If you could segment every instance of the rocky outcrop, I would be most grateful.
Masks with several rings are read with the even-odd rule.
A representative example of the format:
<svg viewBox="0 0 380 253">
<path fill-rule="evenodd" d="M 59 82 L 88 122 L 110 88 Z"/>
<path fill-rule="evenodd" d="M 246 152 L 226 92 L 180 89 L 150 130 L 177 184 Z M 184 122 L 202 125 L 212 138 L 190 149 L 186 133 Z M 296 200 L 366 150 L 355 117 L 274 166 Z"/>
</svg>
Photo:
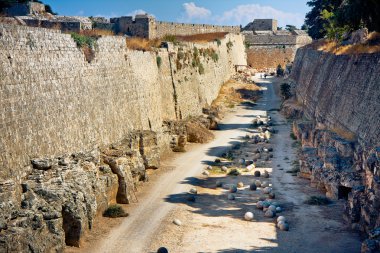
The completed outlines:
<svg viewBox="0 0 380 253">
<path fill-rule="evenodd" d="M 284 107 L 287 115 L 298 116 L 299 119 L 294 122 L 293 131 L 298 140 L 302 142 L 302 151 L 300 157 L 300 176 L 310 179 L 312 185 L 325 191 L 327 196 L 333 199 L 346 199 L 344 217 L 352 224 L 352 228 L 362 231 L 370 237 L 363 243 L 362 252 L 378 252 L 380 248 L 379 237 L 376 232 L 380 226 L 380 127 L 380 100 L 380 90 L 378 86 L 380 79 L 380 54 L 346 55 L 337 56 L 307 48 L 300 48 L 297 53 L 291 76 L 291 80 L 295 86 L 296 100 L 292 102 L 287 102 Z"/>
<path fill-rule="evenodd" d="M 214 42 L 201 44 L 183 43 L 177 45 L 169 44 L 150 53 L 128 49 L 123 36 L 105 36 L 97 39 L 93 61 L 87 62 L 84 54 L 70 35 L 53 30 L 0 24 L 0 86 L 0 241 L 0 252 L 61 252 L 66 245 L 79 246 L 84 233 L 91 228 L 97 215 L 101 215 L 108 205 L 114 203 L 130 203 L 136 201 L 135 193 L 139 181 L 148 180 L 146 170 L 159 168 L 161 157 L 169 152 L 174 137 L 177 146 L 184 148 L 187 136 L 167 128 L 164 122 L 175 122 L 203 114 L 201 109 L 211 104 L 218 95 L 221 85 L 235 73 L 234 65 L 246 65 L 242 35 L 227 35 L 220 43 Z M 197 52 L 197 67 L 191 65 L 195 52 Z M 210 52 L 217 55 L 217 61 L 211 58 Z M 234 45 L 227 48 L 228 41 Z"/>
</svg>

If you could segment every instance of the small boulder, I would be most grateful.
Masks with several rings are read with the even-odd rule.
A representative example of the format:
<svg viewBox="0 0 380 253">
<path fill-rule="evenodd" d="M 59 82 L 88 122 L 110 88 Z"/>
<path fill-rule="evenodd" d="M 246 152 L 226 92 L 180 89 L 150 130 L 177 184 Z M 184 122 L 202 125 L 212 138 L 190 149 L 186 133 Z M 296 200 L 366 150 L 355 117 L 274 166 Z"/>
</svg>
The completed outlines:
<svg viewBox="0 0 380 253">
<path fill-rule="evenodd" d="M 275 199 L 275 194 L 272 190 L 268 195 L 269 199 Z"/>
<path fill-rule="evenodd" d="M 244 158 L 240 158 L 239 160 L 239 164 L 244 165 L 245 165 L 246 162 Z"/>
<path fill-rule="evenodd" d="M 262 201 L 258 201 L 256 204 L 256 208 L 259 209 L 263 209 L 263 202 Z"/>
<path fill-rule="evenodd" d="M 278 213 L 282 212 L 282 208 L 280 207 L 276 207 L 276 213 Z"/>
<path fill-rule="evenodd" d="M 272 218 L 275 216 L 275 213 L 268 208 L 269 209 L 265 212 L 264 216 L 265 214 L 265 217 Z"/>
<path fill-rule="evenodd" d="M 263 207 L 265 208 L 269 208 L 270 204 L 269 202 L 265 201 L 263 201 Z"/>
<path fill-rule="evenodd" d="M 182 224 L 182 222 L 178 219 L 174 219 L 173 222 L 175 225 L 181 226 Z"/>
<path fill-rule="evenodd" d="M 244 219 L 248 221 L 252 221 L 254 217 L 253 213 L 251 212 L 246 212 L 244 216 Z"/>
<path fill-rule="evenodd" d="M 229 169 L 225 166 L 222 166 L 221 169 L 223 172 L 227 172 L 228 170 Z"/>
<path fill-rule="evenodd" d="M 261 187 L 261 181 L 260 180 L 256 180 L 255 183 L 257 187 Z"/>
<path fill-rule="evenodd" d="M 164 247 L 160 247 L 157 251 L 157 253 L 169 253 L 169 251 Z"/>
<path fill-rule="evenodd" d="M 229 199 L 227 200 L 235 200 L 235 198 L 234 194 L 228 194 L 227 198 Z"/>
<path fill-rule="evenodd" d="M 236 193 L 237 191 L 237 187 L 233 185 L 229 187 L 231 188 L 228 190 L 232 193 Z"/>
<path fill-rule="evenodd" d="M 209 171 L 205 170 L 205 172 L 204 170 L 202 174 L 206 176 L 209 176 L 210 175 Z"/>
<path fill-rule="evenodd" d="M 205 168 L 208 170 L 212 170 L 212 166 L 210 165 Z"/>
<path fill-rule="evenodd" d="M 276 207 L 273 205 L 271 205 L 267 208 L 270 210 L 275 213 L 276 213 Z"/>
<path fill-rule="evenodd" d="M 265 178 L 269 178 L 269 172 L 266 170 L 265 169 L 263 176 Z"/>
<path fill-rule="evenodd" d="M 279 225 L 280 230 L 285 231 L 289 231 L 289 224 L 285 222 Z"/>
<path fill-rule="evenodd" d="M 243 188 L 244 187 L 244 183 L 242 182 L 238 182 L 237 187 L 239 188 Z"/>
<path fill-rule="evenodd" d="M 269 183 L 267 181 L 263 181 L 265 182 L 262 182 L 261 187 L 263 187 L 264 188 L 269 186 Z"/>
<path fill-rule="evenodd" d="M 277 218 L 277 222 L 283 221 L 286 222 L 287 220 L 284 216 L 280 216 Z"/>
<path fill-rule="evenodd" d="M 261 172 L 259 171 L 255 171 L 254 174 L 255 177 L 260 177 L 261 176 Z"/>
<path fill-rule="evenodd" d="M 265 187 L 263 191 L 263 193 L 268 194 L 272 191 L 272 188 L 268 187 Z"/>
<path fill-rule="evenodd" d="M 256 191 L 257 187 L 256 184 L 252 183 L 251 185 L 250 183 L 250 190 L 255 191 Z"/>
<path fill-rule="evenodd" d="M 191 188 L 189 191 L 189 193 L 193 194 L 197 194 L 197 189 L 195 188 Z"/>
</svg>

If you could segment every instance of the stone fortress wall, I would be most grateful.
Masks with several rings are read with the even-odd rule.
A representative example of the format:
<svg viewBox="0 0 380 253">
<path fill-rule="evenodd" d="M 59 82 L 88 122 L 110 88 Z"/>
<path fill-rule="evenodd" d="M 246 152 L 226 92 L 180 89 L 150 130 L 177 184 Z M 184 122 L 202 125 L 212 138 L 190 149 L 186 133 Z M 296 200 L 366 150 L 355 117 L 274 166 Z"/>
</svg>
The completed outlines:
<svg viewBox="0 0 380 253">
<path fill-rule="evenodd" d="M 144 180 L 146 168 L 159 167 L 159 156 L 168 150 L 173 135 L 163 122 L 176 121 L 189 116 L 202 114 L 202 107 L 209 105 L 217 96 L 221 85 L 235 73 L 234 65 L 247 65 L 244 53 L 244 38 L 240 35 L 227 35 L 219 47 L 217 43 L 199 44 L 185 43 L 179 46 L 170 45 L 156 53 L 129 50 L 123 37 L 106 36 L 98 39 L 94 59 L 89 63 L 70 35 L 53 30 L 0 24 L 0 137 L 0 200 L 0 229 L 2 237 L 0 251 L 22 252 L 28 248 L 34 251 L 61 251 L 65 244 L 77 246 L 83 233 L 90 228 L 94 218 L 112 202 L 129 203 L 133 198 L 134 180 Z M 192 55 L 194 48 L 213 48 L 219 56 L 219 62 L 200 56 L 205 71 L 202 75 L 190 63 L 177 70 L 177 54 L 179 50 Z M 230 41 L 234 44 L 230 49 L 225 45 Z"/>
<path fill-rule="evenodd" d="M 275 69 L 280 64 L 283 68 L 288 64 L 293 62 L 297 49 L 312 42 L 312 39 L 307 35 L 305 31 L 300 30 L 290 31 L 277 30 L 277 20 L 269 19 L 265 19 L 263 20 L 255 20 L 243 28 L 243 33 L 246 39 L 247 48 L 248 64 L 252 67 L 261 70 Z"/>
<path fill-rule="evenodd" d="M 136 15 L 136 18 L 130 17 L 111 18 L 110 22 L 114 24 L 116 29 L 117 33 L 121 33 L 126 34 L 132 36 L 136 36 L 145 38 L 150 39 L 161 38 L 167 35 L 188 35 L 210 33 L 222 32 L 229 33 L 240 33 L 240 26 L 223 26 L 200 24 L 186 24 L 182 23 L 168 22 L 156 21 L 155 18 L 149 15 Z"/>
<path fill-rule="evenodd" d="M 324 190 L 327 196 L 333 199 L 346 199 L 345 212 L 345 217 L 352 227 L 369 235 L 369 239 L 363 243 L 363 249 L 379 244 L 380 239 L 378 232 L 380 225 L 380 215 L 379 211 L 380 203 L 380 117 L 379 110 L 380 100 L 379 77 L 380 65 L 380 53 L 370 54 L 336 55 L 319 51 L 305 47 L 298 50 L 290 78 L 295 86 L 297 104 L 302 106 L 303 119 L 298 121 L 294 125 L 295 134 L 302 144 L 303 150 L 300 161 L 301 162 L 300 175 L 307 178 L 311 179 L 311 184 Z"/>
</svg>

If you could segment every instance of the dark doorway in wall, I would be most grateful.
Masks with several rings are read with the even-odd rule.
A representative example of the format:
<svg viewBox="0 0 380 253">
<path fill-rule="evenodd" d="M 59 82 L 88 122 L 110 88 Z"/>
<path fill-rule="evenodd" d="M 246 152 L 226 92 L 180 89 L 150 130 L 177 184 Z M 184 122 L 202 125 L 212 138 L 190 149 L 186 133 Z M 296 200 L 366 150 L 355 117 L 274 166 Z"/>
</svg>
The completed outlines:
<svg viewBox="0 0 380 253">
<path fill-rule="evenodd" d="M 82 230 L 81 222 L 80 222 L 79 218 L 75 216 L 71 210 L 67 207 L 63 207 L 62 210 L 62 214 L 63 222 L 62 226 L 65 233 L 65 241 L 66 245 L 71 246 L 79 247 L 80 245 L 80 238 Z"/>
<path fill-rule="evenodd" d="M 339 186 L 338 189 L 338 197 L 339 199 L 343 199 L 347 200 L 348 198 L 348 194 L 351 192 L 352 188 L 347 187 L 343 186 Z"/>
</svg>

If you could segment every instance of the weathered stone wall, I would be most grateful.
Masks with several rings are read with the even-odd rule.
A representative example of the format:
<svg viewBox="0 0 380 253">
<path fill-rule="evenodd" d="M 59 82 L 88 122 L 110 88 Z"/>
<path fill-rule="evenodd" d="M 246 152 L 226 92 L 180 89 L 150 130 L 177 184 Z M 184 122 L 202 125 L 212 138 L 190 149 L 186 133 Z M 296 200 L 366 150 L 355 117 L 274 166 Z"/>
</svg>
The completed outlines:
<svg viewBox="0 0 380 253">
<path fill-rule="evenodd" d="M 346 199 L 345 217 L 352 227 L 366 233 L 370 238 L 363 243 L 362 252 L 378 252 L 380 248 L 380 179 L 380 91 L 379 87 L 380 79 L 380 54 L 335 55 L 307 48 L 301 48 L 297 52 L 291 75 L 291 79 L 295 85 L 297 104 L 302 106 L 305 120 L 296 122 L 294 126 L 295 135 L 302 142 L 303 150 L 301 157 L 301 176 L 311 179 L 311 184 L 325 190 L 328 197 L 335 199 Z"/>
<path fill-rule="evenodd" d="M 187 24 L 181 23 L 165 22 L 157 21 L 155 25 L 155 29 L 153 32 L 155 38 L 161 38 L 168 34 L 173 35 L 189 35 L 209 33 L 223 32 L 239 34 L 240 32 L 240 26 L 220 26 L 216 25 L 196 24 Z"/>
<path fill-rule="evenodd" d="M 94 59 L 89 63 L 70 35 L 53 30 L 0 24 L 0 31 L 0 179 L 0 197 L 2 204 L 0 208 L 0 251 L 24 252 L 28 249 L 38 252 L 61 251 L 64 244 L 78 246 L 83 233 L 91 227 L 96 214 L 102 212 L 111 202 L 128 203 L 132 200 L 136 181 L 145 179 L 145 168 L 158 168 L 160 154 L 168 150 L 171 137 L 162 126 L 165 120 L 174 121 L 192 115 L 200 115 L 203 107 L 217 97 L 220 87 L 235 72 L 234 65 L 246 65 L 242 35 L 227 35 L 219 47 L 216 42 L 202 45 L 189 44 L 159 49 L 157 53 L 128 50 L 124 37 L 102 37 L 98 39 Z M 191 66 L 192 59 L 180 60 L 182 67 L 177 64 L 179 51 L 194 52 L 195 48 L 212 48 L 220 57 L 216 63 L 208 56 L 200 56 L 200 62 L 204 68 L 204 74 L 199 74 L 199 69 Z M 234 42 L 230 49 L 226 45 L 228 41 Z M 156 64 L 159 56 L 162 64 Z"/>
<path fill-rule="evenodd" d="M 248 65 L 256 69 L 260 70 L 271 69 L 275 69 L 280 64 L 284 69 L 285 66 L 293 61 L 297 50 L 297 46 L 280 45 L 274 46 L 276 45 L 269 45 L 267 46 L 251 46 L 246 50 L 247 54 L 247 59 Z"/>
</svg>

